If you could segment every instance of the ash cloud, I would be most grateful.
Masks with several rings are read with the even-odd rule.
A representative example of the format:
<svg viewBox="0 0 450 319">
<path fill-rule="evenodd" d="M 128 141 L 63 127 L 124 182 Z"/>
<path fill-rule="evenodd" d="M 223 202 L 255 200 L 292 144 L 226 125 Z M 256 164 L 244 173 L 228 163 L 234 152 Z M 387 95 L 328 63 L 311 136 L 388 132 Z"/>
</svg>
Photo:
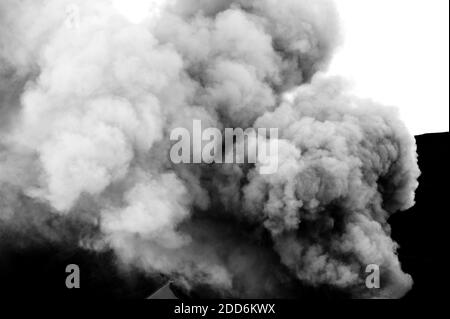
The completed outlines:
<svg viewBox="0 0 450 319">
<path fill-rule="evenodd" d="M 412 278 L 403 272 L 396 253 L 397 245 L 391 238 L 387 218 L 394 212 L 412 207 L 419 174 L 415 143 L 394 109 L 349 95 L 343 79 L 329 78 L 322 73 L 340 40 L 338 18 L 333 3 L 327 0 L 192 1 L 172 0 L 162 1 L 158 13 L 139 23 L 133 23 L 118 12 L 111 1 L 21 1 L 3 0 L 0 5 L 0 223 L 5 232 L 28 224 L 51 240 L 62 240 L 69 231 L 59 223 L 48 224 L 52 218 L 72 220 L 70 234 L 78 231 L 78 245 L 93 250 L 113 249 L 121 262 L 148 272 L 166 274 L 190 291 L 205 286 L 214 294 L 230 297 L 258 297 L 297 296 L 295 286 L 312 287 L 327 286 L 354 297 L 391 298 L 403 296 L 412 286 Z M 252 165 L 173 165 L 169 158 L 171 128 L 192 126 L 192 120 L 201 120 L 206 125 L 220 128 L 231 127 L 280 128 L 279 171 L 272 175 L 260 175 Z M 364 269 L 367 264 L 379 264 L 382 272 L 382 287 L 374 292 L 364 287 Z M 76 5 L 80 18 L 75 27 L 67 26 L 65 14 L 67 8 Z"/>
</svg>

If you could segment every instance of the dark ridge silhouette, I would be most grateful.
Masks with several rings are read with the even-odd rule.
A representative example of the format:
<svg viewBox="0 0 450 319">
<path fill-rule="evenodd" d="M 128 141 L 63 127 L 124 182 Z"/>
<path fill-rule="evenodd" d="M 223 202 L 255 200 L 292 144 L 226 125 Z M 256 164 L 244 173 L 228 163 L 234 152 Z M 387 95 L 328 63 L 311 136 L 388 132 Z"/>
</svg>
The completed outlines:
<svg viewBox="0 0 450 319">
<path fill-rule="evenodd" d="M 102 298 L 125 299 L 146 299 L 167 282 L 167 278 L 150 276 L 136 270 L 126 270 L 118 264 L 112 252 L 96 253 L 77 248 L 76 242 L 54 244 L 49 241 L 21 244 L 28 241 L 27 232 L 5 235 L 0 233 L 0 298 L 23 298 L 31 296 L 35 298 Z M 439 289 L 445 289 L 446 261 L 445 257 L 447 237 L 450 231 L 447 227 L 447 200 L 449 195 L 447 186 L 449 157 L 448 149 L 449 133 L 423 135 L 417 137 L 419 162 L 422 174 L 416 200 L 417 205 L 408 211 L 395 214 L 388 220 L 392 226 L 392 236 L 400 245 L 399 254 L 404 270 L 412 275 L 415 283 L 413 288 L 405 298 L 410 299 L 424 299 L 437 297 Z M 67 289 L 65 285 L 65 267 L 69 264 L 78 264 L 81 270 L 81 289 Z M 335 294 L 326 289 L 307 291 L 313 299 L 332 299 Z M 178 298 L 184 294 L 172 286 L 172 290 Z"/>
<path fill-rule="evenodd" d="M 399 255 L 404 271 L 412 275 L 414 282 L 413 289 L 407 294 L 406 299 L 426 299 L 439 297 L 439 291 L 446 289 L 446 267 L 446 252 L 448 252 L 448 236 L 450 232 L 448 220 L 448 200 L 450 195 L 448 186 L 449 166 L 449 133 L 428 134 L 416 137 L 418 147 L 419 163 L 422 174 L 419 180 L 420 184 L 416 194 L 416 205 L 410 210 L 394 214 L 389 221 L 392 227 L 392 237 L 400 244 Z"/>
<path fill-rule="evenodd" d="M 151 294 L 163 282 L 161 278 L 152 278 L 140 272 L 121 269 L 117 264 L 115 258 L 111 252 L 103 253 L 96 253 L 64 245 L 51 245 L 47 244 L 30 246 L 25 249 L 17 249 L 17 245 L 10 249 L 4 248 L 0 250 L 1 257 L 0 262 L 0 282 L 1 288 L 0 297 L 8 299 L 20 299 L 32 296 L 33 299 L 89 299 L 93 298 L 110 299 L 140 299 Z M 80 289 L 67 289 L 65 285 L 66 276 L 65 269 L 68 264 L 77 264 L 80 268 Z"/>
</svg>

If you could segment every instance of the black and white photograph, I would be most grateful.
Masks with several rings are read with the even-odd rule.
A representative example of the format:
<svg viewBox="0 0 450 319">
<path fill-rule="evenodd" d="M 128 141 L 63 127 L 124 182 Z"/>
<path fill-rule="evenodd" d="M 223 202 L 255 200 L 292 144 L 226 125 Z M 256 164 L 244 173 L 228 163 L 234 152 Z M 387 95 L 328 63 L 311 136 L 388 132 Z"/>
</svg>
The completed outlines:
<svg viewBox="0 0 450 319">
<path fill-rule="evenodd" d="M 0 0 L 0 303 L 27 298 L 54 300 L 142 300 L 148 308 L 165 301 L 166 318 L 203 318 L 243 316 L 267 318 L 285 311 L 281 302 L 332 301 L 354 299 L 401 299 L 411 301 L 443 298 L 448 247 L 449 97 L 449 0 Z"/>
</svg>

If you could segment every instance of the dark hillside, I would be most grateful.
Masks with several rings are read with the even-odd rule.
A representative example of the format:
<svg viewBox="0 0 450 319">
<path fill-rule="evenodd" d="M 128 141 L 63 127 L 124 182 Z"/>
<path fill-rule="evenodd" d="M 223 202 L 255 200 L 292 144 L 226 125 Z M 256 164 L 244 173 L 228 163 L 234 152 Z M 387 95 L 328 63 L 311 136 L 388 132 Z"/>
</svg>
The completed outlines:
<svg viewBox="0 0 450 319">
<path fill-rule="evenodd" d="M 441 295 L 436 292 L 446 288 L 447 257 L 450 232 L 449 223 L 449 210 L 448 203 L 450 196 L 448 183 L 449 169 L 449 133 L 417 136 L 419 163 L 422 173 L 419 188 L 416 195 L 416 205 L 410 210 L 393 215 L 390 220 L 392 227 L 392 236 L 400 245 L 399 253 L 403 268 L 407 273 L 411 274 L 414 280 L 413 288 L 406 298 L 430 298 Z"/>
</svg>

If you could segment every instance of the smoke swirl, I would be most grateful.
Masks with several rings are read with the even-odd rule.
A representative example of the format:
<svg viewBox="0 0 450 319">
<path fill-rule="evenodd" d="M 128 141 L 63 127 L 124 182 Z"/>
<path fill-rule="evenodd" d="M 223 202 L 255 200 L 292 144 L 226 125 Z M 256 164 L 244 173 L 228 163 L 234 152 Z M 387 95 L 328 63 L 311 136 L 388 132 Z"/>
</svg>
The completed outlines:
<svg viewBox="0 0 450 319">
<path fill-rule="evenodd" d="M 349 95 L 343 80 L 326 76 L 322 73 L 340 40 L 338 19 L 333 3 L 327 0 L 168 0 L 152 5 L 154 9 L 140 21 L 129 20 L 112 1 L 52 0 L 1 0 L 0 5 L 0 230 L 4 232 L 32 227 L 51 240 L 61 240 L 69 230 L 60 223 L 48 223 L 53 219 L 73 221 L 78 243 L 89 250 L 113 249 L 122 263 L 139 267 L 148 272 L 165 274 L 188 289 L 206 288 L 220 296 L 251 297 L 298 296 L 297 287 L 331 287 L 354 297 L 401 297 L 410 289 L 413 279 L 402 271 L 387 221 L 390 214 L 412 207 L 419 174 L 415 143 L 394 109 Z M 260 175 L 254 165 L 174 165 L 169 161 L 170 131 L 176 127 L 191 128 L 194 119 L 214 127 L 279 128 L 279 171 L 274 175 Z M 364 287 L 364 269 L 367 264 L 379 264 L 382 272 L 382 287 L 374 292 Z M 68 24 L 67 7 L 73 15 Z"/>
</svg>

